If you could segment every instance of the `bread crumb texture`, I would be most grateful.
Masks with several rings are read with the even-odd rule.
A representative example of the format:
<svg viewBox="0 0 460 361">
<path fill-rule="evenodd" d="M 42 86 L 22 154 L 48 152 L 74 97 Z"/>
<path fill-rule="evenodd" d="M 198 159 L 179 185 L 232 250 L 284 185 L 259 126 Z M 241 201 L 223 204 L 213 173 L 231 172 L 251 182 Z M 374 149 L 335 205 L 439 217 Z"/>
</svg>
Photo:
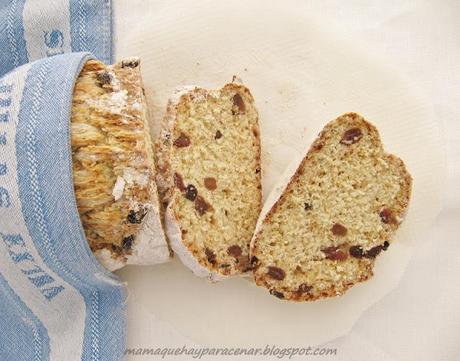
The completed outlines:
<svg viewBox="0 0 460 361">
<path fill-rule="evenodd" d="M 249 256 L 249 245 L 261 207 L 260 137 L 257 112 L 253 98 L 247 88 L 239 84 L 231 83 L 219 90 L 211 91 L 199 88 L 189 89 L 178 94 L 175 100 L 170 102 L 158 142 L 158 186 L 164 206 L 168 205 L 181 231 L 183 244 L 198 262 L 209 271 L 222 275 L 232 275 L 250 271 Z"/>
<path fill-rule="evenodd" d="M 126 261 L 136 243 L 136 236 L 140 229 L 147 213 L 159 207 L 155 179 L 155 170 L 152 146 L 147 121 L 147 111 L 138 64 L 135 60 L 107 66 L 100 62 L 92 60 L 86 63 L 76 82 L 72 105 L 71 128 L 71 138 L 74 184 L 78 209 L 86 236 L 93 252 L 103 249 L 109 250 L 114 258 Z"/>
<path fill-rule="evenodd" d="M 371 277 L 375 258 L 390 246 L 393 235 L 398 228 L 407 209 L 411 193 L 412 180 L 403 162 L 393 155 L 385 154 L 377 129 L 356 113 L 348 113 L 327 124 L 311 147 L 281 196 L 268 213 L 254 238 L 251 248 L 251 262 L 254 267 L 254 275 L 256 283 L 269 289 L 270 293 L 279 298 L 298 301 L 308 301 L 340 295 L 356 283 L 364 281 Z"/>
</svg>

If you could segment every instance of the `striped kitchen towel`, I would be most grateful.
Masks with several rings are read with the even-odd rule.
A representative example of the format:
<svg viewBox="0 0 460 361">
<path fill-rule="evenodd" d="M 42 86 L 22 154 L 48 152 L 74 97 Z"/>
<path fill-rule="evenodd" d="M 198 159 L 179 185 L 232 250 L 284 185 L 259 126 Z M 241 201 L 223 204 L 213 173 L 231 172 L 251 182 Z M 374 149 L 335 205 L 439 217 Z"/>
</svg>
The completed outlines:
<svg viewBox="0 0 460 361">
<path fill-rule="evenodd" d="M 79 218 L 73 189 L 70 138 L 70 120 L 72 96 L 75 81 L 83 65 L 89 58 L 96 57 L 111 63 L 110 5 L 109 1 L 17 0 L 0 0 L 0 14 L 2 22 L 0 28 L 0 73 L 5 75 L 0 80 L 0 352 L 0 361 L 56 360 L 61 361 L 86 360 L 121 360 L 125 350 L 126 290 L 116 277 L 103 269 L 94 258 L 88 246 Z M 69 52 L 89 49 L 94 55 L 84 52 Z"/>
<path fill-rule="evenodd" d="M 107 64 L 112 64 L 112 29 L 111 6 L 110 0 L 0 0 L 0 76 L 21 65 L 43 58 L 65 53 L 76 52 L 90 52 L 97 58 Z"/>
</svg>

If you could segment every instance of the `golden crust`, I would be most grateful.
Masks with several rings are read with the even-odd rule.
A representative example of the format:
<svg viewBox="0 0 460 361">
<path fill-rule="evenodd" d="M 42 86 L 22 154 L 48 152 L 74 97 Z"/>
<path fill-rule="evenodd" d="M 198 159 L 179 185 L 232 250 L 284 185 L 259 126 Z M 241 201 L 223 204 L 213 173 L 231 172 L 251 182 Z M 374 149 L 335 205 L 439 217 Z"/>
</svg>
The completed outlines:
<svg viewBox="0 0 460 361">
<path fill-rule="evenodd" d="M 124 262 L 136 243 L 136 236 L 141 228 L 146 214 L 158 207 L 157 191 L 154 179 L 155 171 L 152 147 L 147 121 L 147 111 L 138 64 L 135 60 L 107 66 L 98 61 L 92 60 L 85 64 L 75 84 L 72 106 L 71 127 L 71 140 L 75 191 L 78 209 L 88 242 L 93 252 L 105 249 L 109 250 L 114 258 Z"/>
</svg>

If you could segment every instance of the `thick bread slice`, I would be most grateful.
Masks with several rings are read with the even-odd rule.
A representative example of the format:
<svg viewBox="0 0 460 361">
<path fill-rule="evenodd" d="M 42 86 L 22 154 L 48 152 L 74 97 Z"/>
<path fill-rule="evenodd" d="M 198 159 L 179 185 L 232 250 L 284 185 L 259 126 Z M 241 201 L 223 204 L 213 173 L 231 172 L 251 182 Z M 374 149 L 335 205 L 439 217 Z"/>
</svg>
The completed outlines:
<svg viewBox="0 0 460 361">
<path fill-rule="evenodd" d="M 161 224 L 158 195 L 155 180 L 155 169 L 152 145 L 147 120 L 147 110 L 139 68 L 139 59 L 131 58 L 111 66 L 107 66 L 97 61 L 90 61 L 86 63 L 76 82 L 72 103 L 71 136 L 75 193 L 80 216 L 90 247 L 100 262 L 111 271 L 128 264 L 153 264 L 167 261 L 170 257 L 170 253 Z"/>
<path fill-rule="evenodd" d="M 277 200 L 259 223 L 251 244 L 251 262 L 256 283 L 269 289 L 271 295 L 288 300 L 307 301 L 340 295 L 356 283 L 364 281 L 371 277 L 376 256 L 387 249 L 407 209 L 411 192 L 412 179 L 403 162 L 395 156 L 385 153 L 377 129 L 356 113 L 348 113 L 327 124 L 314 143 Z"/>
<path fill-rule="evenodd" d="M 222 89 L 213 91 L 190 87 L 177 91 L 169 103 L 162 130 L 157 145 L 157 165 L 159 169 L 157 179 L 161 198 L 166 208 L 165 217 L 165 228 L 173 250 L 180 258 L 196 275 L 214 280 L 249 271 L 249 245 L 261 207 L 261 186 L 260 145 L 258 117 L 253 98 L 247 88 L 239 84 L 233 83 L 225 85 Z"/>
</svg>

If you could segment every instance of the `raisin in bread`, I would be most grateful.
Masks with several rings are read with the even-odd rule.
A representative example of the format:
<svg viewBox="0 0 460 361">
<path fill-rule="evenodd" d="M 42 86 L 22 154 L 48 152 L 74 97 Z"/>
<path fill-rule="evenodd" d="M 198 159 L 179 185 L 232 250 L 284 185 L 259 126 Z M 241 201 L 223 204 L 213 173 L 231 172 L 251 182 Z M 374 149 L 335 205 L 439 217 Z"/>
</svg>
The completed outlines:
<svg viewBox="0 0 460 361">
<path fill-rule="evenodd" d="M 392 238 L 401 223 L 409 202 L 412 180 L 402 160 L 384 151 L 377 129 L 354 112 L 341 116 L 325 126 L 292 176 L 282 189 L 282 194 L 264 209 L 265 215 L 261 216 L 251 246 L 251 262 L 256 283 L 269 289 L 270 293 L 279 298 L 298 301 L 309 301 L 343 294 L 350 287 L 371 277 L 375 258 L 389 247 Z"/>
<path fill-rule="evenodd" d="M 261 187 L 260 142 L 258 116 L 252 96 L 247 88 L 237 83 L 229 83 L 219 90 L 210 91 L 195 87 L 189 87 L 177 91 L 169 103 L 157 145 L 158 169 L 157 182 L 162 201 L 165 206 L 165 228 L 172 248 L 182 261 L 187 266 L 198 276 L 207 277 L 213 281 L 249 271 L 249 245 L 261 207 Z"/>
<path fill-rule="evenodd" d="M 147 110 L 139 68 L 139 59 L 132 58 L 111 66 L 92 60 L 85 64 L 75 84 L 72 106 L 71 127 L 71 137 L 74 183 L 77 206 L 88 242 L 97 259 L 109 270 L 114 270 L 128 264 L 152 264 L 167 261 L 170 257 L 170 253 L 161 224 L 158 195 L 155 180 L 155 169 L 153 151 L 147 120 Z"/>
</svg>

